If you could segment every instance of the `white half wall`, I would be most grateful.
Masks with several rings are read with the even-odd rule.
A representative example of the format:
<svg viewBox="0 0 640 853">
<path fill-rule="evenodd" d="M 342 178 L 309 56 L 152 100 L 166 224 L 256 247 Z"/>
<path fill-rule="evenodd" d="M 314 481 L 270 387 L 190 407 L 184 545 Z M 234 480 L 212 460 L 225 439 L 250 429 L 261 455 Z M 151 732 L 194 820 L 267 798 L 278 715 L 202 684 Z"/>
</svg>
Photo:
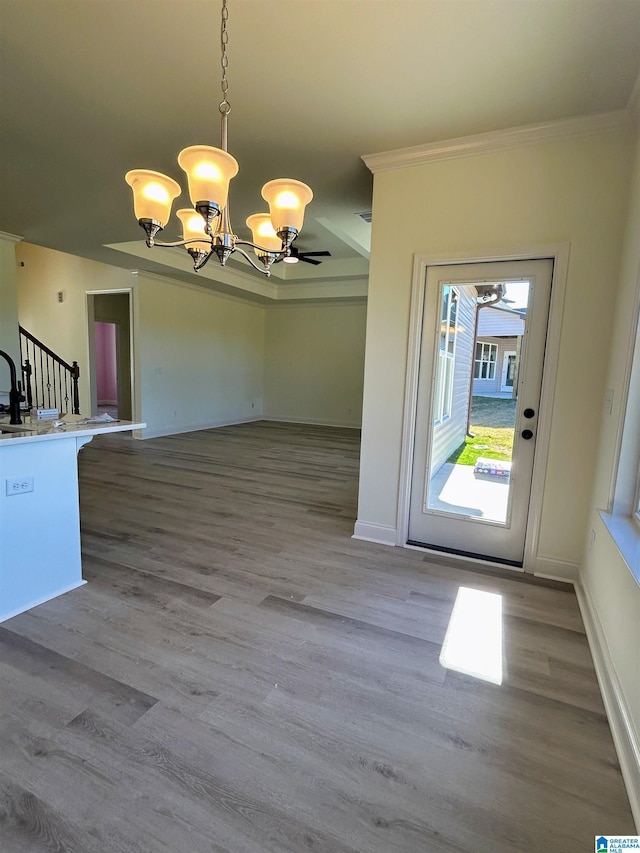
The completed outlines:
<svg viewBox="0 0 640 853">
<path fill-rule="evenodd" d="M 265 417 L 269 419 L 353 427 L 360 427 L 361 421 L 366 315 L 366 301 L 270 305 L 266 310 L 265 347 Z"/>
</svg>

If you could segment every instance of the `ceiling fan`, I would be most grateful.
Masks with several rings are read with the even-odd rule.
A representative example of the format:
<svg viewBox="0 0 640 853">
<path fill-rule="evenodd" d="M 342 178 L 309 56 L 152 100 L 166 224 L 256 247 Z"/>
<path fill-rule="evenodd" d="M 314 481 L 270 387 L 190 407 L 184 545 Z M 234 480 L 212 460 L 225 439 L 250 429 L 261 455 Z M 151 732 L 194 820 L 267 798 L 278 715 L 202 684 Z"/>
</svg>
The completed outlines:
<svg viewBox="0 0 640 853">
<path fill-rule="evenodd" d="M 300 261 L 314 265 L 318 265 L 323 262 L 315 259 L 317 257 L 328 257 L 332 254 L 327 250 L 304 252 L 299 250 L 296 246 L 291 246 L 291 254 L 287 257 L 276 260 L 276 263 L 282 260 L 286 263 L 297 263 Z"/>
</svg>

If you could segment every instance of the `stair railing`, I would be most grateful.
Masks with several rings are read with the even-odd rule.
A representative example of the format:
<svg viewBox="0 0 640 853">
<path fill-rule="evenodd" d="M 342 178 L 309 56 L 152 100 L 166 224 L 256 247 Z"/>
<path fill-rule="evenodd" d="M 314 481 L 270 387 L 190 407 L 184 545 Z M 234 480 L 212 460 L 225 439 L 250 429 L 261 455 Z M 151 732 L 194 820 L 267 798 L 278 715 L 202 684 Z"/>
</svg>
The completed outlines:
<svg viewBox="0 0 640 853">
<path fill-rule="evenodd" d="M 69 364 L 20 325 L 20 349 L 23 383 L 28 408 L 56 408 L 62 413 L 80 414 L 78 385 L 79 375 L 79 367 L 76 361 Z"/>
</svg>

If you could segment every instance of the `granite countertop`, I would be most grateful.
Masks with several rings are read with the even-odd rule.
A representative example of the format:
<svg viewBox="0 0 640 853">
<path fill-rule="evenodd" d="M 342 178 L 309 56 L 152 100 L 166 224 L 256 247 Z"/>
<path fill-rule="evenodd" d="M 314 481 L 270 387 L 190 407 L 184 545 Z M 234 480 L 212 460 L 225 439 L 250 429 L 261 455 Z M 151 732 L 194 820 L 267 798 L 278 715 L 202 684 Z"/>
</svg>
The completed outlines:
<svg viewBox="0 0 640 853">
<path fill-rule="evenodd" d="M 146 427 L 146 423 L 120 420 L 86 423 L 87 418 L 77 415 L 67 415 L 60 419 L 65 422 L 58 426 L 54 426 L 54 421 L 47 421 L 31 422 L 29 416 L 23 417 L 24 423 L 20 425 L 10 425 L 8 416 L 0 417 L 0 447 L 18 442 L 23 443 L 67 438 L 71 436 L 80 437 L 120 431 L 129 431 L 135 429 L 142 429 Z"/>
</svg>

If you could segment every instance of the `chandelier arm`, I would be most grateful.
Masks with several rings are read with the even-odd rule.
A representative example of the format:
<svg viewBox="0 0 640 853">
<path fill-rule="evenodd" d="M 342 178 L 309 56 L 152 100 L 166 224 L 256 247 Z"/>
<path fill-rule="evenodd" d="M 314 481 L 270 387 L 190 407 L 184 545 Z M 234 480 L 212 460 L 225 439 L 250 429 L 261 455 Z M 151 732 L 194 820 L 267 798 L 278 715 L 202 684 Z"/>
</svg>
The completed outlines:
<svg viewBox="0 0 640 853">
<path fill-rule="evenodd" d="M 281 248 L 277 253 L 273 251 L 249 241 L 243 240 L 236 240 L 236 246 L 240 245 L 247 246 L 255 250 L 257 250 L 266 254 L 272 255 L 276 258 L 283 257 L 291 252 Z"/>
<path fill-rule="evenodd" d="M 206 241 L 203 237 L 197 237 L 186 240 L 171 242 L 159 242 L 154 240 L 152 247 L 169 248 L 186 246 L 191 243 L 201 243 Z"/>
<path fill-rule="evenodd" d="M 249 255 L 249 254 L 242 249 L 238 247 L 237 243 L 234 251 L 235 251 L 240 253 L 249 263 L 255 270 L 269 277 L 271 273 L 270 267 L 258 266 Z M 249 245 L 254 245 L 252 244 L 246 244 Z"/>
</svg>

